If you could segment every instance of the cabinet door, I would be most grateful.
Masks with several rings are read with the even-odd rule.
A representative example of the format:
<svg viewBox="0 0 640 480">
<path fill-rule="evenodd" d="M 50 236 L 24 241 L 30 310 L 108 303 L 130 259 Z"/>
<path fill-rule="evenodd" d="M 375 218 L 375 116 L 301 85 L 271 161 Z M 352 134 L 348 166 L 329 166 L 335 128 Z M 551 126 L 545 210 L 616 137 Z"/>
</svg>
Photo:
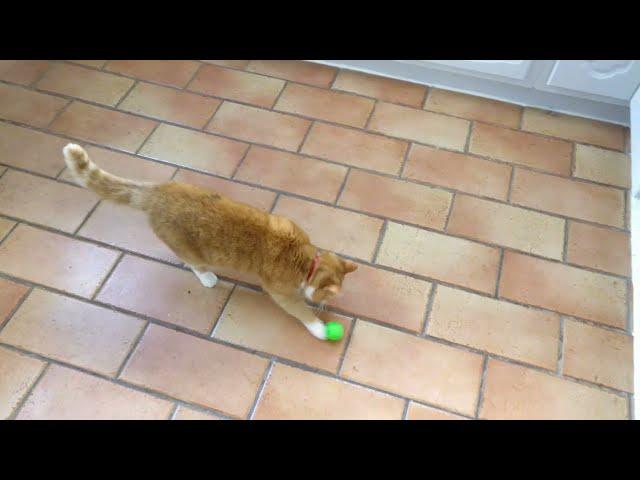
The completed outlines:
<svg viewBox="0 0 640 480">
<path fill-rule="evenodd" d="M 539 85 L 538 88 L 561 93 L 588 98 L 592 96 L 604 97 L 628 103 L 640 83 L 640 62 L 632 60 L 557 60 L 544 85 Z"/>
</svg>

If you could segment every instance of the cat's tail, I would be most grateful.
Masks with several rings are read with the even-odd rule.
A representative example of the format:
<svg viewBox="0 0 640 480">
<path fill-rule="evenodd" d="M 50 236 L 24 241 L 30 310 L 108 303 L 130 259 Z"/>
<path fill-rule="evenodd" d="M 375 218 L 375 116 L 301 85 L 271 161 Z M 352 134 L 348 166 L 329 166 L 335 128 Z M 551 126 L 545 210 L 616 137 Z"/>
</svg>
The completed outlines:
<svg viewBox="0 0 640 480">
<path fill-rule="evenodd" d="M 103 170 L 92 161 L 85 150 L 79 145 L 69 143 L 63 149 L 66 164 L 77 182 L 95 192 L 103 198 L 118 203 L 141 209 L 145 209 L 150 192 L 154 184 L 130 180 L 118 177 Z"/>
</svg>

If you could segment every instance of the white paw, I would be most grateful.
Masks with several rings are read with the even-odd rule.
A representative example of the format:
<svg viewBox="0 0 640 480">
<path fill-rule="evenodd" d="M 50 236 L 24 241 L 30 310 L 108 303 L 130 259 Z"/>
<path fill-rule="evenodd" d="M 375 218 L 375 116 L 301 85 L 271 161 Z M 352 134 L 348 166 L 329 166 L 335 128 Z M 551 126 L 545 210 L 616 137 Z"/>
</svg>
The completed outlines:
<svg viewBox="0 0 640 480">
<path fill-rule="evenodd" d="M 311 334 L 315 337 L 321 340 L 326 340 L 326 326 L 322 321 L 318 320 L 314 322 L 305 325 Z"/>
<path fill-rule="evenodd" d="M 210 272 L 206 272 L 202 273 L 196 273 L 203 286 L 208 288 L 212 288 L 217 284 L 218 280 L 218 278 L 214 273 Z"/>
</svg>

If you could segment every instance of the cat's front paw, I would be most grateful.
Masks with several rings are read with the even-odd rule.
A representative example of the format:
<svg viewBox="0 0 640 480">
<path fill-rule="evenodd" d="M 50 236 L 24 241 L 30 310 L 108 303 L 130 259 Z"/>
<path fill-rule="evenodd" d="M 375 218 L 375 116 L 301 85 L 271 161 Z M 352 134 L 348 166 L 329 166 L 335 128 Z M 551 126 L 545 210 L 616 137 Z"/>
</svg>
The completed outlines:
<svg viewBox="0 0 640 480">
<path fill-rule="evenodd" d="M 322 321 L 318 320 L 316 322 L 310 323 L 306 325 L 307 328 L 312 335 L 320 340 L 326 340 L 327 338 L 326 326 Z"/>
<path fill-rule="evenodd" d="M 212 288 L 216 285 L 218 281 L 218 277 L 213 273 L 209 272 L 205 272 L 197 275 L 201 282 L 203 286 L 208 288 Z"/>
</svg>

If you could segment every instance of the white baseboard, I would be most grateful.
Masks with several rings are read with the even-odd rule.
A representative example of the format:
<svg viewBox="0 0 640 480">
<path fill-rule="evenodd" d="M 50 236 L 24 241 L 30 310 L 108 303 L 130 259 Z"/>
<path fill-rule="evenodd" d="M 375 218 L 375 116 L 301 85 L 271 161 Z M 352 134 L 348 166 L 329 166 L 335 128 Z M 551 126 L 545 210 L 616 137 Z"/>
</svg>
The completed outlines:
<svg viewBox="0 0 640 480">
<path fill-rule="evenodd" d="M 630 125 L 630 115 L 628 106 L 610 104 L 543 91 L 489 79 L 474 77 L 434 68 L 391 60 L 311 60 L 314 62 L 352 70 L 355 70 L 460 92 L 504 101 L 512 103 L 594 119 L 626 126 Z"/>
</svg>

